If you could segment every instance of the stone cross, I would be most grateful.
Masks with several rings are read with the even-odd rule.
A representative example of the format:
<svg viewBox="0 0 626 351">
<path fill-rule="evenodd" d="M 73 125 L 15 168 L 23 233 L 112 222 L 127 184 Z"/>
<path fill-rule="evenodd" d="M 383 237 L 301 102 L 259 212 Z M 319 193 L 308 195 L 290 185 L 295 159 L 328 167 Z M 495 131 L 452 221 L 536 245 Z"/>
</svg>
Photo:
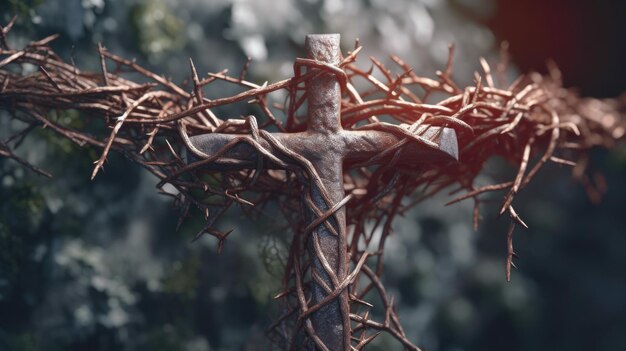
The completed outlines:
<svg viewBox="0 0 626 351">
<path fill-rule="evenodd" d="M 392 148 L 404 138 L 388 132 L 376 130 L 344 130 L 341 123 L 341 85 L 336 75 L 328 72 L 320 72 L 306 83 L 308 126 L 306 131 L 294 133 L 270 133 L 272 137 L 287 148 L 304 157 L 313 166 L 323 185 L 324 189 L 310 183 L 310 199 L 324 213 L 344 199 L 345 195 L 343 178 L 344 168 L 348 165 L 366 162 L 381 152 Z M 326 272 L 322 261 L 314 253 L 314 240 L 308 239 L 308 245 L 313 260 L 312 271 L 318 275 L 326 286 L 334 290 L 337 281 L 342 282 L 349 273 L 349 262 L 346 239 L 346 214 L 343 206 L 328 220 L 335 232 L 322 222 L 308 234 L 316 238 L 328 264 L 336 276 L 335 283 Z M 329 350 L 350 350 L 350 312 L 348 290 L 344 289 L 341 294 L 311 315 L 311 320 L 316 333 Z M 407 143 L 401 149 L 398 162 L 404 164 L 429 164 L 433 162 L 457 159 L 458 153 L 456 134 L 452 128 L 430 127 L 420 135 L 436 144 L 438 148 L 426 147 L 417 143 Z M 340 38 L 338 34 L 307 35 L 305 44 L 308 58 L 327 64 L 336 65 L 341 61 Z M 221 167 L 219 158 L 212 167 L 227 170 L 256 167 L 259 154 L 247 143 L 241 143 L 224 155 Z M 210 157 L 227 144 L 242 135 L 221 133 L 211 133 L 191 137 L 192 151 L 197 157 L 204 158 Z M 265 139 L 261 138 L 258 142 L 278 158 L 292 164 L 297 163 Z M 319 283 L 312 282 L 312 305 L 316 305 L 329 294 Z M 305 203 L 307 224 L 319 217 Z M 225 159 L 237 159 L 236 164 Z M 321 68 L 308 68 L 313 71 Z"/>
</svg>

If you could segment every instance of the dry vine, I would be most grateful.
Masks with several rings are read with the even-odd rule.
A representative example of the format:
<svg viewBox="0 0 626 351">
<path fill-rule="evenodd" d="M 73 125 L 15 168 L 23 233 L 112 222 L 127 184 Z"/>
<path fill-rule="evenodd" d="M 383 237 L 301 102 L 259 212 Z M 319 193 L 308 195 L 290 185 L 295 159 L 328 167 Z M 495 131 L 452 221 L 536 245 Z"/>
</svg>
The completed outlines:
<svg viewBox="0 0 626 351">
<path fill-rule="evenodd" d="M 505 275 L 509 279 L 513 256 L 512 234 L 516 226 L 526 226 L 512 206 L 516 194 L 527 186 L 542 166 L 549 162 L 572 166 L 574 176 L 584 184 L 592 198 L 602 191 L 586 173 L 587 151 L 596 146 L 610 147 L 625 134 L 618 107 L 612 102 L 580 98 L 573 92 L 562 87 L 560 73 L 553 67 L 547 77 L 534 73 L 522 76 L 511 84 L 505 84 L 506 52 L 494 75 L 486 60 L 481 61 L 483 74 L 476 73 L 475 86 L 461 88 L 451 79 L 453 46 L 447 66 L 432 79 L 419 76 L 404 62 L 393 55 L 399 75 L 372 58 L 373 68 L 364 70 L 354 65 L 359 45 L 336 67 L 316 66 L 337 75 L 343 83 L 342 124 L 345 129 L 381 129 L 404 136 L 400 144 L 375 158 L 387 160 L 383 165 L 353 164 L 345 177 L 346 198 L 338 204 L 327 203 L 329 211 L 318 209 L 308 196 L 305 203 L 319 217 L 309 226 L 303 221 L 301 195 L 308 180 L 321 185 L 315 170 L 297 166 L 300 156 L 273 143 L 269 129 L 291 132 L 304 130 L 306 122 L 296 115 L 305 98 L 301 87 L 313 73 L 300 74 L 299 66 L 315 65 L 309 60 L 297 59 L 294 77 L 271 84 L 258 85 L 245 80 L 247 64 L 239 75 L 230 76 L 224 71 L 199 77 L 191 61 L 193 88 L 190 92 L 131 61 L 112 54 L 99 45 L 102 72 L 83 72 L 62 60 L 48 45 L 56 36 L 32 42 L 22 49 L 10 49 L 5 39 L 14 21 L 0 29 L 0 109 L 27 124 L 23 130 L 0 143 L 0 155 L 14 160 L 43 175 L 47 173 L 17 156 L 13 151 L 29 133 L 39 126 L 50 129 L 80 146 L 91 145 L 103 150 L 95 165 L 92 178 L 102 169 L 110 149 L 120 152 L 161 179 L 158 191 L 174 198 L 181 209 L 181 222 L 194 206 L 206 216 L 206 226 L 197 235 L 209 234 L 217 238 L 219 250 L 230 233 L 217 230 L 214 224 L 231 205 L 238 203 L 253 216 L 270 201 L 277 201 L 295 236 L 290 249 L 284 279 L 284 289 L 275 297 L 283 302 L 285 313 L 270 327 L 269 335 L 277 346 L 286 349 L 324 347 L 307 317 L 347 289 L 350 299 L 351 343 L 354 350 L 361 350 L 381 332 L 387 332 L 409 350 L 420 350 L 405 337 L 392 296 L 388 295 L 381 280 L 385 242 L 391 233 L 393 219 L 418 202 L 446 189 L 452 189 L 452 193 L 467 191 L 449 203 L 470 199 L 474 201 L 474 228 L 478 225 L 482 193 L 504 191 L 500 214 L 507 213 L 511 217 Z M 306 248 L 308 240 L 318 240 L 307 235 L 314 226 L 323 224 L 334 230 L 329 218 L 344 205 L 348 214 L 348 257 L 354 268 L 342 282 L 328 268 L 334 287 L 325 286 L 330 298 L 316 305 L 310 304 L 310 282 L 323 280 L 311 273 L 311 258 Z M 460 148 L 459 161 L 441 164 L 419 173 L 396 164 L 395 150 L 407 143 L 429 143 L 418 136 L 429 126 L 446 126 L 456 129 Z M 241 142 L 250 144 L 268 162 L 281 166 L 286 172 L 263 168 L 228 171 L 210 165 Z M 211 157 L 189 163 L 184 154 L 190 147 L 188 136 L 214 132 L 226 132 L 242 135 Z M 485 162 L 493 156 L 500 156 L 518 169 L 516 177 L 510 181 L 477 188 L 475 181 Z M 112 129 L 107 136 L 93 136 L 86 130 L 74 130 L 56 118 L 56 111 L 79 110 L 87 122 L 103 121 Z M 263 112 L 263 116 L 223 119 L 215 115 L 210 109 L 236 103 L 254 103 Z M 203 87 L 220 81 L 235 84 L 244 89 L 237 95 L 214 99 L 204 98 Z M 289 99 L 285 106 L 269 106 L 268 93 L 286 89 Z M 367 294 L 379 295 L 382 320 L 373 320 L 373 305 L 364 301 Z M 260 145 L 261 139 L 279 149 L 292 164 L 275 157 Z M 140 73 L 152 82 L 139 84 L 122 77 L 127 72 Z M 377 116 L 390 116 L 400 124 L 382 123 Z M 434 95 L 448 97 L 437 102 L 430 102 Z M 23 70 L 25 64 L 35 65 L 36 71 Z M 378 80 L 372 72 L 377 69 L 385 79 Z M 279 109 L 285 116 L 284 120 L 274 115 Z M 413 199 L 410 203 L 401 201 L 406 197 Z M 317 258 L 324 258 L 317 248 Z"/>
</svg>

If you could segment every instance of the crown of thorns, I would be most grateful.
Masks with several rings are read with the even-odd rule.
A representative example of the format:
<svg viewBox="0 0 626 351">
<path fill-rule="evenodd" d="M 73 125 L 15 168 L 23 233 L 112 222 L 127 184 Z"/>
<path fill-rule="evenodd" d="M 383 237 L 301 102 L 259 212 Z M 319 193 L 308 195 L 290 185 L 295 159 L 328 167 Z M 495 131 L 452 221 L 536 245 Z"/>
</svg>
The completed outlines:
<svg viewBox="0 0 626 351">
<path fill-rule="evenodd" d="M 375 331 L 387 331 L 409 349 L 418 349 L 407 340 L 398 319 L 397 312 L 380 279 L 385 241 L 392 231 L 392 220 L 419 202 L 445 190 L 458 196 L 448 204 L 470 199 L 474 203 L 473 224 L 476 229 L 480 218 L 481 195 L 490 192 L 503 192 L 500 214 L 507 213 L 511 220 L 507 243 L 506 276 L 508 280 L 514 256 L 512 234 L 516 226 L 526 226 L 513 207 L 514 197 L 526 187 L 544 164 L 554 163 L 573 167 L 573 176 L 582 183 L 592 199 L 597 199 L 605 189 L 603 179 L 586 171 L 589 150 L 596 146 L 610 147 L 625 134 L 617 102 L 581 98 L 573 91 L 563 88 L 560 72 L 552 65 L 547 76 L 534 73 L 521 76 L 510 84 L 505 80 L 508 58 L 504 47 L 494 73 L 486 60 L 481 59 L 482 73 L 475 72 L 475 85 L 462 88 L 451 77 L 454 47 L 450 45 L 449 60 L 433 79 L 418 75 L 400 58 L 393 56 L 394 70 L 372 57 L 370 69 L 358 68 L 354 61 L 361 50 L 359 43 L 336 67 L 300 57 L 295 60 L 293 77 L 275 83 L 258 85 L 245 79 L 249 60 L 238 76 L 229 76 L 226 70 L 200 77 L 190 59 L 192 86 L 189 91 L 169 80 L 98 46 L 102 72 L 82 72 L 75 65 L 64 62 L 48 45 L 57 35 L 32 42 L 22 49 L 10 49 L 5 37 L 13 25 L 13 20 L 0 32 L 0 109 L 25 123 L 24 129 L 0 142 L 0 155 L 13 159 L 40 174 L 50 176 L 47 172 L 19 157 L 14 151 L 29 133 L 39 126 L 49 129 L 81 146 L 94 146 L 103 150 L 94 167 L 92 178 L 102 169 L 110 150 L 118 151 L 159 178 L 158 191 L 173 198 L 181 210 L 179 226 L 194 207 L 204 214 L 207 222 L 194 239 L 206 234 L 216 236 L 219 251 L 230 232 L 217 230 L 216 222 L 231 205 L 239 203 L 247 214 L 256 217 L 269 202 L 275 201 L 294 233 L 304 233 L 328 219 L 337 209 L 346 206 L 349 231 L 348 253 L 355 268 L 330 296 L 348 288 L 352 302 L 363 305 L 363 312 L 349 315 L 355 324 L 356 349 L 360 349 L 378 335 Z M 206 133 L 227 132 L 237 134 L 270 162 L 282 163 L 261 147 L 260 138 L 272 143 L 268 130 L 291 132 L 304 130 L 304 123 L 297 113 L 307 98 L 302 85 L 322 71 L 337 75 L 342 88 L 341 121 L 343 128 L 384 130 L 404 138 L 401 144 L 376 156 L 386 162 L 377 166 L 357 165 L 344 178 L 346 197 L 307 226 L 300 214 L 303 179 L 322 185 L 319 176 L 310 169 L 285 165 L 285 171 L 260 168 L 234 171 L 213 168 L 209 165 L 237 144 L 228 145 L 211 157 L 189 163 L 184 156 L 186 151 L 196 152 L 188 137 Z M 302 237 L 295 236 L 290 249 L 283 289 L 276 297 L 284 301 L 286 312 L 269 329 L 278 345 L 290 345 L 304 318 L 323 305 L 308 306 L 305 296 L 309 287 L 305 281 L 310 261 Z M 396 162 L 399 148 L 406 143 L 430 144 L 421 134 L 430 126 L 445 126 L 457 130 L 460 160 L 435 165 L 418 173 Z M 503 158 L 518 171 L 513 179 L 479 187 L 476 180 L 485 162 L 495 156 Z M 257 116 L 224 119 L 211 112 L 215 107 L 248 102 L 256 106 Z M 203 88 L 219 81 L 238 85 L 243 91 L 232 96 L 210 99 L 203 96 Z M 369 312 L 372 305 L 362 299 L 371 290 L 377 292 L 385 312 L 383 321 L 374 321 Z M 73 129 L 57 116 L 66 110 L 79 110 L 88 126 L 83 130 Z M 139 73 L 149 79 L 149 83 L 139 84 L 123 77 L 128 72 Z M 284 104 L 272 103 L 269 95 L 280 90 L 286 91 L 287 99 Z M 113 129 L 107 135 L 91 135 L 100 120 Z M 297 160 L 301 155 L 274 143 L 288 157 Z M 35 72 L 23 69 L 25 63 L 37 66 Z M 302 74 L 301 68 L 307 66 L 319 69 Z M 381 122 L 380 116 L 391 118 L 395 123 Z"/>
</svg>

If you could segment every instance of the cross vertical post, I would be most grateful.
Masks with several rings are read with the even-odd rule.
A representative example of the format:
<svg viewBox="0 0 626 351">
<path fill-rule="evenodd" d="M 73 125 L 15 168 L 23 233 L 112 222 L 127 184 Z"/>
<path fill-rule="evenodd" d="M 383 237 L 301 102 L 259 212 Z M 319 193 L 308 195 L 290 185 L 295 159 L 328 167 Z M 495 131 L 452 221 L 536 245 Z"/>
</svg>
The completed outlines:
<svg viewBox="0 0 626 351">
<path fill-rule="evenodd" d="M 320 188 L 313 183 L 310 184 L 311 199 L 316 207 L 323 212 L 328 211 L 331 206 L 341 201 L 345 195 L 343 183 L 342 157 L 343 143 L 341 139 L 335 137 L 343 130 L 340 123 L 341 91 L 338 79 L 333 73 L 323 72 L 306 83 L 308 125 L 307 132 L 310 138 L 319 140 L 314 150 L 317 155 L 311 155 L 311 162 L 317 171 L 329 198 L 325 200 Z M 342 206 L 328 221 L 335 229 L 335 235 L 322 223 L 312 230 L 308 238 L 309 253 L 312 259 L 312 273 L 320 277 L 324 284 L 334 290 L 338 282 L 343 281 L 347 275 L 348 265 L 346 239 L 346 221 L 345 210 Z M 348 292 L 347 288 L 334 300 L 313 313 L 311 318 L 314 329 L 324 340 L 327 347 L 331 350 L 349 350 L 350 334 L 343 331 L 350 329 Z M 325 35 L 307 35 L 305 43 L 308 58 L 324 63 L 335 65 L 339 63 L 341 55 L 339 46 L 340 38 L 339 34 L 327 34 Z M 312 305 L 318 304 L 328 295 L 323 286 L 313 280 L 312 285 Z M 312 222 L 316 217 L 309 207 L 303 203 L 308 223 Z M 322 260 L 326 260 L 337 278 L 333 280 L 325 270 Z M 316 244 L 322 249 L 316 253 Z M 331 200 L 330 204 L 326 200 Z"/>
</svg>

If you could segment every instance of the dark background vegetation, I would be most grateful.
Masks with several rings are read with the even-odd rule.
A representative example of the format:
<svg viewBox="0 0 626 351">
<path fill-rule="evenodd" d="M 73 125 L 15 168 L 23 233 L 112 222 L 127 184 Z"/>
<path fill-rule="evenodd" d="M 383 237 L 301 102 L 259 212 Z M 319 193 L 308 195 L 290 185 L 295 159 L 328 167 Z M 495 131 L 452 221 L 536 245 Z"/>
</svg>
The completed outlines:
<svg viewBox="0 0 626 351">
<path fill-rule="evenodd" d="M 54 180 L 41 178 L 9 160 L 0 159 L 0 350 L 184 350 L 188 351 L 265 349 L 264 331 L 275 312 L 271 297 L 279 290 L 280 260 L 289 233 L 276 232 L 273 217 L 252 224 L 235 211 L 219 226 L 237 229 L 218 256 L 214 239 L 206 238 L 192 244 L 200 219 L 191 219 L 176 233 L 177 211 L 154 191 L 155 179 L 117 155 L 111 155 L 104 171 L 93 182 L 88 179 L 98 150 L 82 149 L 39 129 L 18 150 L 22 156 L 55 174 Z M 15 47 L 52 33 L 62 33 L 54 47 L 67 59 L 73 58 L 82 70 L 97 69 L 96 42 L 181 82 L 189 76 L 187 57 L 193 57 L 200 72 L 225 68 L 237 73 L 248 55 L 253 57 L 249 79 L 261 82 L 289 77 L 293 59 L 302 53 L 303 35 L 310 32 L 341 31 L 346 49 L 357 36 L 365 45 L 365 57 L 397 53 L 413 65 L 418 73 L 429 76 L 444 63 L 447 42 L 457 43 L 456 77 L 469 84 L 480 55 L 493 59 L 500 41 L 508 39 L 514 65 L 512 72 L 545 71 L 545 60 L 552 57 L 563 71 L 566 84 L 589 96 L 612 97 L 626 90 L 626 80 L 623 15 L 626 7 L 622 1 L 459 0 L 389 1 L 242 1 L 0 0 L 0 21 L 5 24 L 14 13 L 20 16 L 11 42 Z M 443 207 L 446 197 L 429 200 L 396 223 L 396 234 L 387 246 L 386 283 L 396 298 L 408 335 L 426 350 L 626 350 L 626 181 L 626 155 L 623 145 L 613 152 L 594 150 L 591 165 L 605 174 L 609 188 L 600 204 L 592 205 L 582 188 L 570 180 L 568 169 L 549 165 L 518 200 L 517 208 L 531 229 L 516 232 L 516 250 L 520 256 L 511 284 L 504 281 L 505 220 L 494 217 L 494 209 L 486 208 L 479 232 L 472 233 L 470 204 Z M 511 171 L 495 162 L 484 179 L 497 181 Z M 0 136 L 21 126 L 0 117 Z M 374 350 L 400 349 L 382 336 Z M 227 90 L 207 93 L 211 96 L 228 94 Z M 236 117 L 239 111 L 220 111 Z"/>
</svg>

